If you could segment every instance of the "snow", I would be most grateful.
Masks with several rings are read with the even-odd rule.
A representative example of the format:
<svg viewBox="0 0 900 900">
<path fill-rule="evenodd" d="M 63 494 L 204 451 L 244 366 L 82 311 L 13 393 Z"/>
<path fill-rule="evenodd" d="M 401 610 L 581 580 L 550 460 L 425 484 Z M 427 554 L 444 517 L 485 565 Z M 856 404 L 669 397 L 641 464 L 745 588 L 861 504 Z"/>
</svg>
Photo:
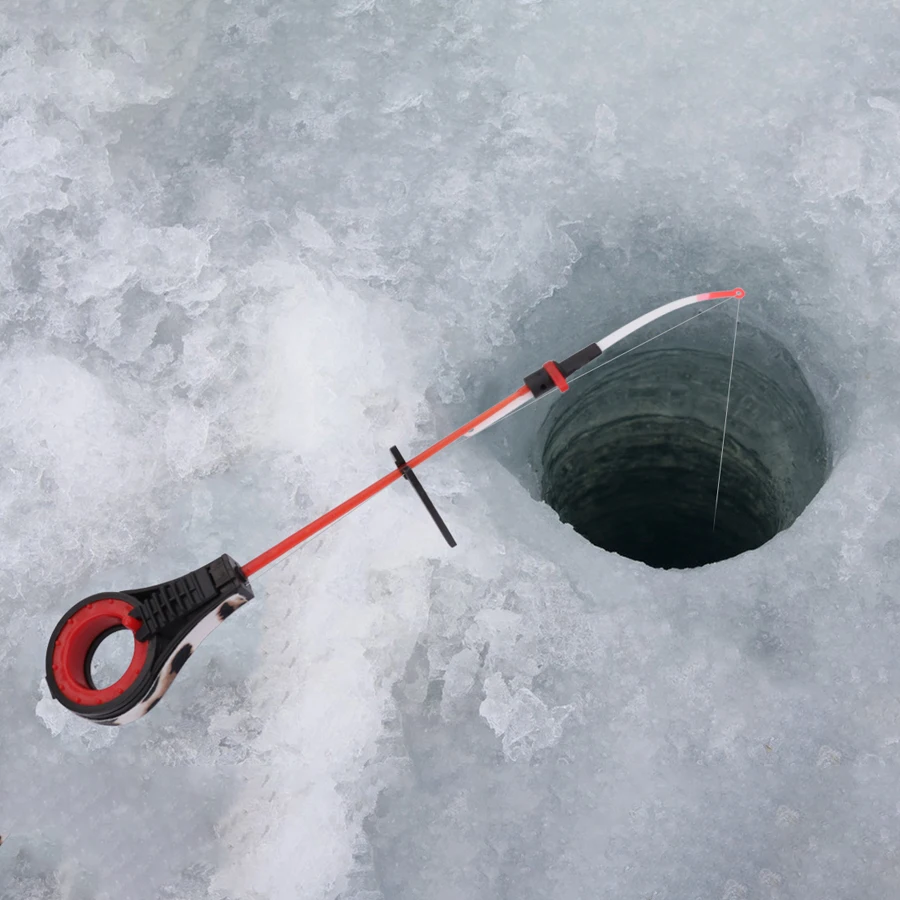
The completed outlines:
<svg viewBox="0 0 900 900">
<path fill-rule="evenodd" d="M 5 900 L 285 900 L 519 897 L 885 898 L 897 893 L 900 810 L 900 455 L 897 159 L 900 148 L 900 64 L 894 3 L 774 4 L 478 0 L 291 3 L 286 0 L 31 0 L 0 8 L 0 835 L 0 896 Z M 390 469 L 392 443 L 408 456 L 517 387 L 523 376 L 671 298 L 741 285 L 742 319 L 776 337 L 804 370 L 828 425 L 835 465 L 823 488 L 792 527 L 758 550 L 696 571 L 657 571 L 590 546 L 537 499 L 528 467 L 549 401 L 430 461 L 419 473 L 460 545 L 450 551 L 403 481 L 253 581 L 258 597 L 205 642 L 152 714 L 120 731 L 91 726 L 54 704 L 42 680 L 46 642 L 60 614 L 88 593 L 155 583 L 228 553 L 243 562 Z"/>
</svg>

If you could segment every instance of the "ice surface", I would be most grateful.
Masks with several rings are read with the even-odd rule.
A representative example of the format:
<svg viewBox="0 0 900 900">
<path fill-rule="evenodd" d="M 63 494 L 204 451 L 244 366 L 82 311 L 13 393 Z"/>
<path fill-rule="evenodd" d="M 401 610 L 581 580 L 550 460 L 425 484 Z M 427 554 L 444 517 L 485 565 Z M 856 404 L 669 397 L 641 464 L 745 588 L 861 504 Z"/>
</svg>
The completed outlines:
<svg viewBox="0 0 900 900">
<path fill-rule="evenodd" d="M 879 898 L 895 896 L 900 884 L 900 463 L 897 162 L 900 145 L 900 63 L 895 4 L 661 2 L 340 0 L 336 3 L 208 0 L 33 0 L 0 5 L 0 566 L 0 836 L 0 896 L 5 900 L 245 900 L 455 898 Z M 539 407 L 432 461 L 420 473 L 460 544 L 451 553 L 403 482 L 255 580 L 258 598 L 206 641 L 159 708 L 121 732 L 89 727 L 52 702 L 42 681 L 45 643 L 60 613 L 94 590 L 155 583 L 227 552 L 244 561 L 389 469 L 391 443 L 409 454 L 516 387 L 522 376 L 668 299 L 739 283 L 749 291 L 741 314 L 779 339 L 804 369 L 829 425 L 836 466 L 821 492 L 792 527 L 759 550 L 704 569 L 662 573 L 594 548 L 535 499 L 527 467 L 543 417 Z"/>
</svg>

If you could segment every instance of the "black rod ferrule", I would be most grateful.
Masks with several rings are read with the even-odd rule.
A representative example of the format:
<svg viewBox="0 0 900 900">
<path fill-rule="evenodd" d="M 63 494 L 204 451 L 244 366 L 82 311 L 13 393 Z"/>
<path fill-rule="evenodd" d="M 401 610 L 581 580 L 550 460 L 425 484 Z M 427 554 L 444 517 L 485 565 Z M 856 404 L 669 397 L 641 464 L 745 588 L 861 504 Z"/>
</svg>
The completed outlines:
<svg viewBox="0 0 900 900">
<path fill-rule="evenodd" d="M 572 374 L 601 355 L 601 348 L 595 343 L 589 345 L 561 362 L 557 365 L 564 378 L 568 378 Z"/>
<path fill-rule="evenodd" d="M 562 361 L 555 364 L 561 375 L 565 379 L 581 368 L 601 355 L 600 347 L 596 344 L 591 344 Z M 524 377 L 524 383 L 531 391 L 534 397 L 538 397 L 557 386 L 549 372 L 544 367 Z"/>
</svg>

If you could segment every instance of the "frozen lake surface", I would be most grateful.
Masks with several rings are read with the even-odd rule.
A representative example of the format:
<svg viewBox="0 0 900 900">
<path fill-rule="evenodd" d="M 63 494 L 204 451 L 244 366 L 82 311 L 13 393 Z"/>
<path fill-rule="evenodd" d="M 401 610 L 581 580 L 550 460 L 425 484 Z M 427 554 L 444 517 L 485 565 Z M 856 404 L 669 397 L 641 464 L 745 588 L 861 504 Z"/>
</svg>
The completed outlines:
<svg viewBox="0 0 900 900">
<path fill-rule="evenodd" d="M 0 5 L 0 808 L 1 900 L 631 900 L 884 900 L 900 892 L 900 268 L 900 31 L 895 3 L 524 0 L 270 0 L 13 0 Z M 730 303 L 581 382 L 571 396 L 548 401 L 437 457 L 418 471 L 460 545 L 450 551 L 404 481 L 254 580 L 257 598 L 203 643 L 163 702 L 141 722 L 117 730 L 88 725 L 51 700 L 43 679 L 45 644 L 59 616 L 79 598 L 101 590 L 160 582 L 229 552 L 241 563 L 391 469 L 390 445 L 410 456 L 519 386 L 523 376 L 672 298 L 743 286 L 738 336 L 723 527 L 761 545 L 700 568 L 660 569 L 591 545 L 542 500 L 545 471 L 576 438 L 558 430 L 564 404 L 594 397 L 596 422 L 646 414 L 655 442 L 713 461 L 709 481 L 675 497 L 632 450 L 633 427 L 590 446 L 605 468 L 572 475 L 599 493 L 587 517 L 630 546 L 683 538 L 709 510 L 734 324 Z M 633 490 L 632 464 L 660 498 Z"/>
</svg>

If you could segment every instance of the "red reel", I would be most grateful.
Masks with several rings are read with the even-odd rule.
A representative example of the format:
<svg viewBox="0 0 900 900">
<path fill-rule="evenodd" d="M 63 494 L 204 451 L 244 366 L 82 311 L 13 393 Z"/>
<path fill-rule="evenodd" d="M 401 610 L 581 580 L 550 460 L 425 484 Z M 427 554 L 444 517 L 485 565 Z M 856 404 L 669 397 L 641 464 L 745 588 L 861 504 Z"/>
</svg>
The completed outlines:
<svg viewBox="0 0 900 900">
<path fill-rule="evenodd" d="M 125 673 L 113 684 L 101 689 L 95 688 L 90 673 L 92 657 L 102 641 L 112 633 L 124 628 L 135 634 L 143 623 L 132 617 L 133 604 L 123 599 L 110 596 L 89 599 L 66 620 L 52 644 L 51 668 L 57 688 L 69 701 L 80 706 L 100 706 L 116 699 L 136 684 L 148 660 L 149 642 L 135 639 L 132 659 Z"/>
</svg>

